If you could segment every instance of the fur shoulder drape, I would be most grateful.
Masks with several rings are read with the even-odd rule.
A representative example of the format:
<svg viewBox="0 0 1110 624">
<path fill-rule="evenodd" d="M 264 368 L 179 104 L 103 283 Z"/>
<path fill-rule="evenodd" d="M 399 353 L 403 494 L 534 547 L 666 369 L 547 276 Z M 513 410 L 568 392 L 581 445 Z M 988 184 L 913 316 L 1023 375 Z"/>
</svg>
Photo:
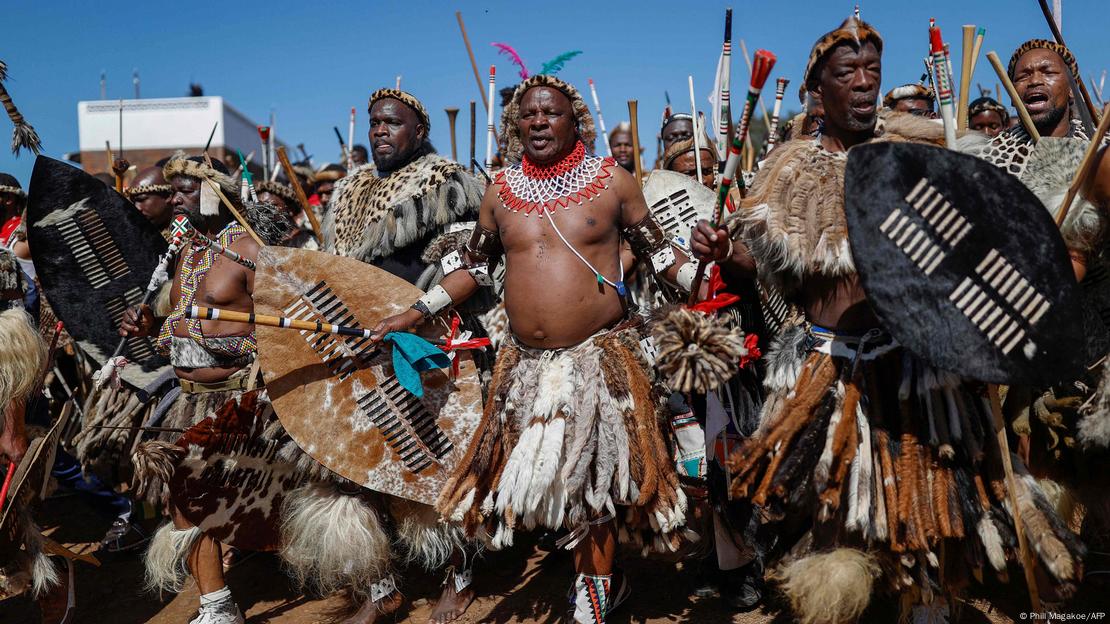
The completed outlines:
<svg viewBox="0 0 1110 624">
<path fill-rule="evenodd" d="M 391 255 L 394 251 L 421 240 L 429 234 L 441 231 L 443 227 L 468 215 L 476 216 L 485 189 L 457 163 L 432 154 L 417 159 L 384 178 L 379 177 L 372 167 L 362 167 L 338 182 L 323 223 L 324 249 L 330 252 L 367 261 Z"/>
</svg>

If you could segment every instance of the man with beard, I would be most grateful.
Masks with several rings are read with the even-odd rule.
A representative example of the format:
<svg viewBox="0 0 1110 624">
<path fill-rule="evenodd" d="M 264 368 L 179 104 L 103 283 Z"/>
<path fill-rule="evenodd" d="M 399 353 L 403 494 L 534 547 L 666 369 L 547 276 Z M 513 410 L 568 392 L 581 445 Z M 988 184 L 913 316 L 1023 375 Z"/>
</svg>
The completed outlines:
<svg viewBox="0 0 1110 624">
<path fill-rule="evenodd" d="M 973 407 L 982 403 L 981 385 L 940 379 L 922 362 L 896 344 L 872 313 L 852 259 L 844 207 L 844 174 L 850 148 L 877 141 L 905 141 L 944 144 L 941 125 L 899 112 L 878 113 L 882 39 L 871 26 L 853 17 L 817 41 L 805 71 L 805 85 L 825 105 L 824 125 L 816 140 L 795 140 L 775 148 L 759 172 L 751 192 L 723 230 L 700 223 L 693 237 L 693 252 L 741 270 L 755 266 L 760 277 L 801 306 L 806 322 L 779 335 L 769 351 L 763 424 L 727 461 L 733 499 L 751 501 L 764 521 L 779 530 L 778 552 L 790 552 L 791 560 L 779 569 L 782 588 L 801 621 L 856 622 L 870 601 L 874 580 L 886 574 L 882 586 L 898 587 L 915 620 L 942 617 L 948 607 L 936 592 L 952 592 L 968 581 L 965 568 L 948 567 L 938 578 L 937 552 L 953 562 L 988 554 L 992 568 L 1004 574 L 1007 558 L 1016 558 L 1014 543 L 999 543 L 999 526 L 1009 526 L 1007 489 L 1003 482 L 981 491 L 973 484 L 991 482 L 989 463 L 962 452 L 948 456 L 920 426 L 949 416 L 940 402 L 905 401 L 902 387 L 950 392 L 959 417 L 977 431 L 992 432 L 989 412 Z M 933 500 L 979 500 L 982 504 L 958 531 L 911 502 Z M 887 506 L 858 503 L 863 473 L 884 486 L 874 490 Z M 997 457 L 997 441 L 987 434 L 983 451 Z M 1075 575 L 1075 551 L 1068 551 L 1069 563 Z"/>
<path fill-rule="evenodd" d="M 934 105 L 934 97 L 932 91 L 920 84 L 912 83 L 894 88 L 883 97 L 883 106 L 888 109 L 899 112 L 904 112 L 928 118 L 935 118 Z"/>
<path fill-rule="evenodd" d="M 187 429 L 252 388 L 257 344 L 252 325 L 216 320 L 191 320 L 184 317 L 189 307 L 200 304 L 222 309 L 253 313 L 254 272 L 202 245 L 188 245 L 179 255 L 170 293 L 172 310 L 167 318 L 157 320 L 149 306 L 142 305 L 126 310 L 119 334 L 129 336 L 157 335 L 157 349 L 168 356 L 181 385 L 181 393 L 161 423 L 169 429 Z M 200 592 L 200 612 L 192 624 L 241 624 L 244 620 L 224 581 L 221 544 L 190 523 L 176 508 L 169 507 L 171 521 L 157 531 L 146 554 L 147 586 L 163 591 L 180 592 L 184 583 L 184 568 L 193 576 Z M 213 181 L 227 198 L 238 198 L 239 186 L 220 161 L 179 155 L 167 162 L 162 173 L 174 189 L 170 201 L 174 215 L 184 215 L 198 232 L 247 259 L 255 261 L 260 247 L 224 205 L 210 206 L 202 198 L 202 186 Z M 282 239 L 290 225 L 275 207 L 263 204 L 236 206 L 266 243 L 273 244 Z M 133 456 L 137 474 L 170 474 L 173 470 L 153 466 L 158 460 L 157 443 L 141 443 Z M 160 502 L 167 500 L 166 484 L 154 476 L 137 484 L 137 494 L 148 493 Z"/>
<path fill-rule="evenodd" d="M 506 273 L 504 295 L 512 337 L 501 347 L 481 424 L 463 460 L 445 486 L 437 507 L 445 518 L 463 524 L 469 534 L 487 530 L 494 548 L 511 546 L 514 529 L 572 529 L 560 545 L 575 551 L 573 621 L 596 623 L 626 598 L 629 591 L 625 576 L 612 568 L 618 539 L 664 550 L 676 548 L 687 504 L 664 446 L 657 411 L 660 407 L 640 345 L 642 318 L 630 314 L 619 249 L 623 238 L 650 271 L 689 290 L 696 267 L 672 247 L 648 211 L 638 183 L 612 159 L 591 156 L 596 131 L 588 109 L 577 90 L 553 76 L 539 75 L 523 80 L 502 115 L 501 131 L 507 168 L 498 173 L 482 201 L 479 223 L 466 248 L 464 267 L 450 273 L 405 313 L 386 319 L 373 330 L 378 341 L 389 331 L 403 331 L 470 297 L 489 277 L 489 270 L 504 256 Z"/>
<path fill-rule="evenodd" d="M 610 132 L 609 139 L 609 146 L 614 159 L 622 168 L 631 173 L 635 173 L 635 159 L 640 156 L 634 152 L 634 145 L 631 130 L 631 125 L 627 122 L 620 122 L 615 129 Z"/>
<path fill-rule="evenodd" d="M 173 189 L 164 178 L 162 168 L 157 166 L 151 166 L 140 171 L 136 176 L 128 188 L 124 190 L 124 194 L 148 220 L 162 231 L 164 237 L 169 240 L 170 226 L 173 216 L 173 209 L 169 202 Z"/>
<path fill-rule="evenodd" d="M 1008 109 L 992 98 L 985 96 L 972 101 L 969 106 L 968 116 L 969 120 L 968 126 L 971 130 L 983 133 L 988 138 L 994 138 L 1010 127 L 1010 115 Z"/>
<path fill-rule="evenodd" d="M 424 105 L 409 93 L 395 89 L 379 89 L 369 99 L 369 136 L 374 166 L 360 167 L 336 182 L 323 223 L 325 251 L 362 260 L 427 290 L 439 270 L 438 258 L 429 258 L 432 242 L 459 221 L 477 216 L 483 185 L 456 162 L 438 156 L 428 138 L 430 120 Z M 473 550 L 457 529 L 439 522 L 434 509 L 401 498 L 371 493 L 341 481 L 328 487 L 302 488 L 290 494 L 288 506 L 306 513 L 290 514 L 283 528 L 287 543 L 318 544 L 319 556 L 282 552 L 286 564 L 296 575 L 322 590 L 346 589 L 361 605 L 349 622 L 371 622 L 399 607 L 401 599 L 390 570 L 395 543 L 397 554 L 432 571 L 448 566 L 443 591 L 430 618 L 433 624 L 457 620 L 473 600 L 472 578 Z M 344 550 L 350 541 L 341 531 L 354 528 L 334 526 L 327 517 L 353 507 L 364 522 L 355 523 L 360 534 L 381 547 L 353 555 Z M 406 526 L 394 539 L 384 531 L 384 516 L 393 516 L 396 526 Z M 343 570 L 321 569 L 320 560 L 343 562 Z M 328 548 L 339 549 L 332 556 L 322 550 Z"/>
</svg>

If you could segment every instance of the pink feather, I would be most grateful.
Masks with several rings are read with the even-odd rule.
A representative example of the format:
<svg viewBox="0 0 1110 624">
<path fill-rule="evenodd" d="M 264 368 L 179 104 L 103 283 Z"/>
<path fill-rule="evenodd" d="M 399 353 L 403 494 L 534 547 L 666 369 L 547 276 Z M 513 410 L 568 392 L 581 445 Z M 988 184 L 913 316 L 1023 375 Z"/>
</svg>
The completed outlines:
<svg viewBox="0 0 1110 624">
<path fill-rule="evenodd" d="M 523 60 L 517 52 L 512 47 L 507 44 L 495 42 L 491 44 L 499 49 L 499 53 L 509 56 L 514 64 L 520 68 L 519 76 L 523 79 L 527 79 L 529 75 Z"/>
</svg>

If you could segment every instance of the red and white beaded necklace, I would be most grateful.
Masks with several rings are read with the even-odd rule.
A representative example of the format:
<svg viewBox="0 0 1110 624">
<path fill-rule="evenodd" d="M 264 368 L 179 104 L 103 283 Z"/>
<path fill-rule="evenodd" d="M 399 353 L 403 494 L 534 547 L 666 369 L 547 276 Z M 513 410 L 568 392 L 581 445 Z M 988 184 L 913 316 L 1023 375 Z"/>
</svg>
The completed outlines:
<svg viewBox="0 0 1110 624">
<path fill-rule="evenodd" d="M 520 166 L 504 169 L 496 175 L 494 182 L 500 186 L 498 196 L 504 208 L 516 212 L 524 212 L 527 217 L 533 212 L 538 214 L 551 213 L 560 206 L 567 210 L 573 204 L 582 205 L 584 201 L 591 201 L 608 187 L 611 176 L 609 169 L 617 164 L 614 159 L 586 155 L 584 143 L 578 141 L 573 151 L 556 164 L 546 167 L 537 166 L 525 155 Z"/>
</svg>

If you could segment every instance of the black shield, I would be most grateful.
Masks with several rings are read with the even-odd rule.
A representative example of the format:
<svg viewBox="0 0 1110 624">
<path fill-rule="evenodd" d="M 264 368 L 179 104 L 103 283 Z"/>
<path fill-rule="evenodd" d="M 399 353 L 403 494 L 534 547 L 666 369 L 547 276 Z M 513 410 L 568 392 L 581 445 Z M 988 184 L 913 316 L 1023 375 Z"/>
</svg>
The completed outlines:
<svg viewBox="0 0 1110 624">
<path fill-rule="evenodd" d="M 977 158 L 927 145 L 883 142 L 852 148 L 846 168 L 845 206 L 853 257 L 868 299 L 884 327 L 911 352 L 935 366 L 973 379 L 994 383 L 1051 383 L 1082 374 L 1084 354 L 1079 292 L 1062 238 L 1044 206 L 1017 178 Z"/>
<path fill-rule="evenodd" d="M 34 263 L 48 300 L 67 330 L 94 361 L 101 364 L 113 353 L 120 339 L 117 332 L 125 307 L 140 303 L 160 256 L 168 246 L 157 229 L 127 200 L 113 189 L 81 170 L 59 161 L 39 155 L 32 174 L 27 207 L 28 238 Z M 130 361 L 121 374 L 124 380 L 140 388 L 151 382 L 168 360 L 154 352 L 153 338 L 130 338 L 123 353 Z"/>
</svg>

